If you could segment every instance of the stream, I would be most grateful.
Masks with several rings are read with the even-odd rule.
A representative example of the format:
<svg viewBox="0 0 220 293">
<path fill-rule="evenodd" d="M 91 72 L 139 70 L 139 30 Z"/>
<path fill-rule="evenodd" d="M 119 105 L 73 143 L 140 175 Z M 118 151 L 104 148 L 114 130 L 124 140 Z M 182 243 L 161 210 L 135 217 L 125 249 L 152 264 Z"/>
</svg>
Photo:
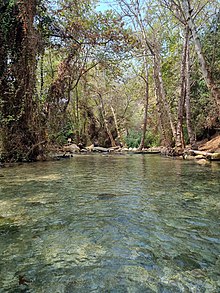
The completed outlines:
<svg viewBox="0 0 220 293">
<path fill-rule="evenodd" d="M 109 292 L 116 293 L 150 292 L 167 293 L 175 292 L 215 293 L 220 292 L 220 163 L 202 166 L 192 161 L 177 160 L 156 155 L 93 155 L 77 155 L 72 158 L 58 161 L 28 164 L 0 169 L 0 292 L 69 293 Z"/>
</svg>

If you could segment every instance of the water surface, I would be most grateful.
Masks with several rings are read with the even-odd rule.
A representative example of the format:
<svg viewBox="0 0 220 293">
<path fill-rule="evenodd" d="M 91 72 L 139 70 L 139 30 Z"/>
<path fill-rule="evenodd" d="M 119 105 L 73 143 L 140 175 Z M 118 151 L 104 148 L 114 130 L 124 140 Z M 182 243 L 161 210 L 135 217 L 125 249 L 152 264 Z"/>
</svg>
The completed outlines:
<svg viewBox="0 0 220 293">
<path fill-rule="evenodd" d="M 205 166 L 198 165 L 193 162 L 174 160 L 152 155 L 119 155 L 115 156 L 83 155 L 67 160 L 17 166 L 0 170 L 0 292 L 62 292 L 66 293 L 109 292 L 161 292 L 165 293 L 176 292 L 220 292 L 220 165 L 216 163 Z"/>
</svg>

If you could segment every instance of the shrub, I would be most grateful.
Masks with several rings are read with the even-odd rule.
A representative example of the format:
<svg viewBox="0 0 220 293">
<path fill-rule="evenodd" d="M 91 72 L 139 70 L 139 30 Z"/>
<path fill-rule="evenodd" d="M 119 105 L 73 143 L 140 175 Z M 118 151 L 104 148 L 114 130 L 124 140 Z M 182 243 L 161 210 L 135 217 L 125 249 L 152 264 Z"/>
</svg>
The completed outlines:
<svg viewBox="0 0 220 293">
<path fill-rule="evenodd" d="M 127 137 L 126 137 L 125 141 L 128 147 L 134 148 L 138 148 L 140 144 L 141 140 L 142 133 L 140 132 L 131 131 Z M 154 133 L 150 131 L 147 131 L 145 139 L 145 142 L 144 147 L 155 147 L 160 145 L 160 135 Z"/>
</svg>

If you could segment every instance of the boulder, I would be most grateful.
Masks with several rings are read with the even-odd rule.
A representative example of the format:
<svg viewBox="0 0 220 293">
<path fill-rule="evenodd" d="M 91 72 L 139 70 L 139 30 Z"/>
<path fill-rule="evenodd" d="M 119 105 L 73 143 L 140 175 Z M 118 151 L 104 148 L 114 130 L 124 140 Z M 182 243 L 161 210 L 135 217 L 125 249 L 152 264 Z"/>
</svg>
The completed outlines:
<svg viewBox="0 0 220 293">
<path fill-rule="evenodd" d="M 64 152 L 75 153 L 80 151 L 80 148 L 75 144 L 69 144 L 71 145 L 67 145 L 63 147 L 63 150 Z"/>
</svg>

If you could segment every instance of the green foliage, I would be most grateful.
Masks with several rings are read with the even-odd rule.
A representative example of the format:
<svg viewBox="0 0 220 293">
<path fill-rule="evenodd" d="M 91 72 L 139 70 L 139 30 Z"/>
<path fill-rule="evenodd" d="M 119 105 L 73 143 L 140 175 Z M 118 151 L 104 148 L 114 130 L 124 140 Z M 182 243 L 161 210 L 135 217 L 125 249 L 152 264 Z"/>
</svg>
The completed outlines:
<svg viewBox="0 0 220 293">
<path fill-rule="evenodd" d="M 211 23 L 206 29 L 201 37 L 201 38 L 203 42 L 203 49 L 205 53 L 206 59 L 207 60 L 212 72 L 212 76 L 216 81 L 219 85 L 220 75 L 220 10 L 214 17 Z"/>
<path fill-rule="evenodd" d="M 184 140 L 186 145 L 190 143 L 189 137 L 188 133 L 187 126 L 184 122 L 183 129 L 183 134 Z"/>
<path fill-rule="evenodd" d="M 145 143 L 145 147 L 156 147 L 160 145 L 160 136 L 159 134 L 155 134 L 150 130 L 148 130 L 146 134 Z"/>
<path fill-rule="evenodd" d="M 129 134 L 125 139 L 126 145 L 130 148 L 138 148 L 140 144 L 141 140 L 142 133 L 141 132 L 137 132 L 132 130 Z M 160 136 L 159 134 L 155 134 L 150 130 L 148 130 L 146 134 L 144 147 L 148 148 L 151 147 L 155 147 L 160 145 Z"/>
<path fill-rule="evenodd" d="M 10 31 L 16 21 L 16 18 L 14 13 L 13 12 L 14 8 L 15 9 L 16 0 L 10 0 L 6 1 L 3 1 L 2 5 L 1 3 L 0 6 L 0 14 L 1 30 L 3 33 L 4 40 L 6 43 L 11 40 L 7 39 L 10 38 Z"/>
<path fill-rule="evenodd" d="M 68 121 L 63 128 L 59 132 L 55 133 L 51 133 L 49 136 L 49 138 L 51 142 L 59 145 L 63 145 L 67 143 L 67 139 L 74 136 L 73 126 L 71 121 Z"/>
<path fill-rule="evenodd" d="M 49 136 L 50 141 L 54 144 L 57 144 L 62 146 L 63 145 L 67 142 L 67 138 L 65 134 L 65 132 L 61 131 L 59 133 L 50 135 Z"/>
<path fill-rule="evenodd" d="M 191 104 L 192 118 L 193 124 L 197 138 L 202 137 L 202 134 L 205 128 L 210 128 L 213 126 L 212 121 L 213 121 L 212 117 L 216 117 L 216 108 L 212 99 L 210 99 L 210 94 L 205 82 L 201 77 L 201 75 L 196 66 L 198 64 L 195 64 L 193 70 L 192 77 L 194 81 L 194 82 L 191 88 Z"/>
<path fill-rule="evenodd" d="M 130 148 L 138 148 L 140 144 L 141 140 L 141 136 L 142 136 L 141 132 L 136 132 L 132 130 L 125 139 L 126 145 Z"/>
</svg>

